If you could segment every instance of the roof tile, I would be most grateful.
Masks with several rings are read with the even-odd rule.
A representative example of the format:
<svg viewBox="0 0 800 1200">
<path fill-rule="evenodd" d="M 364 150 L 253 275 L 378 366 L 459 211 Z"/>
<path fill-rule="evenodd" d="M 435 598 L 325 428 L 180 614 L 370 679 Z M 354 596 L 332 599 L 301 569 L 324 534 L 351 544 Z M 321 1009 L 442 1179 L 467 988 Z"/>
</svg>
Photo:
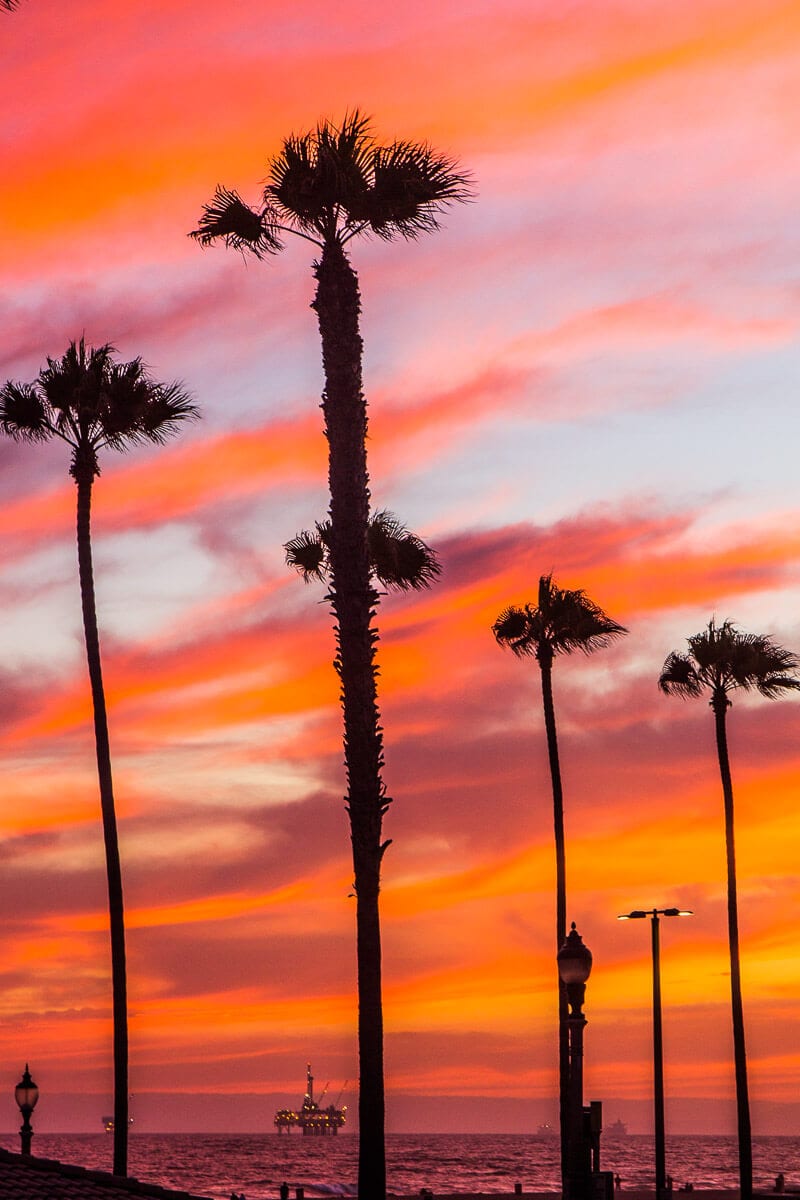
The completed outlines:
<svg viewBox="0 0 800 1200">
<path fill-rule="evenodd" d="M 56 1161 L 17 1154 L 0 1148 L 0 1200 L 211 1200 L 185 1191 L 165 1188 L 160 1186 Z"/>
</svg>

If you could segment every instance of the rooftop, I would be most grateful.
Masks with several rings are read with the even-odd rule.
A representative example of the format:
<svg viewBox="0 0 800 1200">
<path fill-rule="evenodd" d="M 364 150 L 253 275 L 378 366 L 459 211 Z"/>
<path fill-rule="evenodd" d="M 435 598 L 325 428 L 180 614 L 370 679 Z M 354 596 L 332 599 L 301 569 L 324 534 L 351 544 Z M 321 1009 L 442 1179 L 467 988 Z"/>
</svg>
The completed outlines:
<svg viewBox="0 0 800 1200">
<path fill-rule="evenodd" d="M 12 1153 L 0 1147 L 0 1200 L 138 1200 L 211 1200 L 186 1191 L 169 1189 L 160 1186 L 46 1159 Z"/>
</svg>

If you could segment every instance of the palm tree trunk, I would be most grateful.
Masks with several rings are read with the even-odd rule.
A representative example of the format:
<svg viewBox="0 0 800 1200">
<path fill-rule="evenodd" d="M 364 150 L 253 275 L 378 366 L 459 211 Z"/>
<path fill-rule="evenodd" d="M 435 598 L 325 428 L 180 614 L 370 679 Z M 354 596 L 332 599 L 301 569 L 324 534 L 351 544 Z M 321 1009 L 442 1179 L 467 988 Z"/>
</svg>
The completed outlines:
<svg viewBox="0 0 800 1200">
<path fill-rule="evenodd" d="M 566 867 L 563 798 L 552 683 L 553 652 L 548 645 L 543 645 L 537 655 L 541 671 L 544 715 L 553 798 L 555 848 L 556 852 L 556 913 L 557 953 L 566 940 Z M 564 1195 L 567 1195 L 567 1164 L 569 1079 L 568 1027 L 567 1023 L 568 1007 L 566 987 L 558 975 L 559 1110 L 560 1120 L 562 1183 Z"/>
<path fill-rule="evenodd" d="M 357 277 L 338 241 L 327 242 L 315 270 L 318 286 L 314 303 L 320 326 L 325 384 L 322 404 L 329 447 L 331 598 L 335 618 L 344 725 L 344 746 L 357 907 L 357 938 L 359 1041 L 359 1157 L 358 1194 L 361 1200 L 384 1200 L 386 1194 L 383 1035 L 379 901 L 380 866 L 385 846 L 381 844 L 382 818 L 388 804 L 381 775 L 383 754 L 376 685 L 375 645 L 379 636 L 372 622 L 378 596 L 372 588 L 368 547 L 369 496 L 366 451 L 367 418 L 361 378 L 362 341 L 359 332 L 360 301 Z"/>
<path fill-rule="evenodd" d="M 737 894 L 734 834 L 734 808 L 732 782 L 729 761 L 726 730 L 727 697 L 723 694 L 714 696 L 712 703 L 715 716 L 716 739 L 724 801 L 727 870 L 728 925 L 731 978 L 732 1017 L 737 1109 L 740 1186 L 741 1200 L 751 1200 L 753 1191 L 751 1129 L 747 1075 L 747 1067 L 740 967 Z"/>
<path fill-rule="evenodd" d="M 91 498 L 96 466 L 92 453 L 87 461 L 76 461 L 73 471 L 77 484 L 77 540 L 80 584 L 87 660 L 92 695 L 95 737 L 108 885 L 112 975 L 114 1087 L 114 1127 L 113 1172 L 119 1176 L 127 1175 L 128 1115 L 128 1045 L 126 968 L 123 895 L 108 730 L 95 602 L 91 541 Z"/>
</svg>

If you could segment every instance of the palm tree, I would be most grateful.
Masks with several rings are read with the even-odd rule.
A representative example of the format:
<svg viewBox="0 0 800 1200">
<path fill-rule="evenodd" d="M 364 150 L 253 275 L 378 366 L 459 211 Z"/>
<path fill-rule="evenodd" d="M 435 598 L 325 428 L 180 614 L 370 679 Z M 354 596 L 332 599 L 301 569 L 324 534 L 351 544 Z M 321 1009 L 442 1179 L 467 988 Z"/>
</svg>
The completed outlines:
<svg viewBox="0 0 800 1200">
<path fill-rule="evenodd" d="M 0 0 L 0 9 L 7 11 L 12 11 L 16 9 L 19 4 L 19 0 Z"/>
<path fill-rule="evenodd" d="M 744 1023 L 741 984 L 734 832 L 734 802 L 727 741 L 726 718 L 733 690 L 756 691 L 768 699 L 780 698 L 787 691 L 800 689 L 800 679 L 791 674 L 800 664 L 796 656 L 773 642 L 768 635 L 743 634 L 727 619 L 719 628 L 712 617 L 706 629 L 688 639 L 689 654 L 671 653 L 666 660 L 659 679 L 659 687 L 668 695 L 696 698 L 708 692 L 715 719 L 716 743 L 723 793 L 726 848 L 728 929 L 731 972 L 731 990 L 739 1153 L 740 1191 L 742 1200 L 752 1198 L 752 1152 Z"/>
<path fill-rule="evenodd" d="M 356 898 L 360 1089 L 359 1196 L 375 1200 L 385 1197 L 383 1034 L 379 908 L 380 867 L 388 843 L 382 840 L 382 820 L 390 802 L 382 779 L 383 745 L 377 698 L 375 653 L 378 635 L 373 623 L 378 597 L 372 585 L 368 540 L 370 501 L 366 453 L 367 411 L 362 389 L 362 341 L 359 329 L 360 299 L 358 277 L 348 257 L 347 245 L 361 235 L 411 239 L 438 228 L 438 214 L 444 206 L 470 198 L 470 181 L 449 158 L 433 151 L 429 146 L 400 140 L 384 146 L 375 141 L 368 119 L 355 110 L 337 126 L 324 120 L 312 131 L 289 137 L 269 164 L 262 206 L 253 210 L 234 192 L 219 186 L 192 235 L 203 245 L 218 241 L 259 258 L 281 251 L 283 234 L 294 234 L 310 242 L 320 253 L 313 269 L 317 284 L 314 302 L 322 342 L 324 430 L 329 444 L 330 531 L 328 549 L 344 723 L 344 748 Z"/>
<path fill-rule="evenodd" d="M 71 343 L 61 359 L 50 359 L 31 385 L 8 381 L 0 392 L 0 429 L 16 440 L 38 442 L 58 437 L 71 447 L 70 473 L 77 486 L 77 544 L 84 633 L 93 706 L 95 739 L 108 885 L 112 974 L 114 1087 L 114 1175 L 127 1175 L 128 1087 L 127 995 L 123 898 L 108 729 L 94 591 L 90 521 L 93 482 L 100 472 L 97 453 L 104 448 L 122 451 L 139 442 L 163 443 L 187 419 L 197 417 L 197 410 L 179 384 L 162 385 L 151 380 L 139 358 L 126 363 L 114 362 L 109 344 L 87 350 L 83 339 Z"/>
<path fill-rule="evenodd" d="M 552 684 L 552 665 L 555 657 L 578 649 L 588 655 L 626 633 L 627 629 L 613 620 L 580 589 L 568 590 L 557 587 L 551 575 L 540 576 L 537 606 L 510 607 L 500 614 L 492 628 L 499 645 L 508 647 L 519 657 L 536 657 L 541 673 L 543 707 L 553 798 L 555 846 L 556 854 L 556 925 L 557 953 L 566 940 L 566 863 L 562 785 Z M 565 1195 L 567 1190 L 566 1174 L 568 1059 L 567 1034 L 567 996 L 565 986 L 558 978 L 560 1114 L 562 1171 Z"/>
</svg>

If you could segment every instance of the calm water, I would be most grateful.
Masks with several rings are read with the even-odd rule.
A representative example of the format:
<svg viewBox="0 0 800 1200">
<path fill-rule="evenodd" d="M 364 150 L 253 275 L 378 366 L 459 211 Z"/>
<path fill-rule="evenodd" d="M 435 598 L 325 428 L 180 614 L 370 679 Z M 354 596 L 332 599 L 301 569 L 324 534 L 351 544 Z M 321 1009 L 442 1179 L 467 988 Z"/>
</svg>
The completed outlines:
<svg viewBox="0 0 800 1200">
<path fill-rule="evenodd" d="M 334 1138 L 307 1138 L 297 1135 L 151 1135 L 131 1133 L 129 1173 L 139 1179 L 223 1200 L 234 1190 L 250 1200 L 277 1200 L 279 1187 L 284 1178 L 293 1189 L 302 1184 L 307 1198 L 354 1195 L 357 1170 L 357 1137 L 351 1133 Z M 519 1135 L 388 1135 L 387 1143 L 388 1189 L 397 1195 L 414 1196 L 425 1186 L 440 1194 L 459 1192 L 511 1193 L 516 1181 L 526 1190 L 558 1190 L 558 1139 Z M 736 1143 L 734 1138 L 675 1136 L 667 1139 L 667 1168 L 677 1187 L 690 1180 L 696 1188 L 737 1188 Z M 601 1168 L 619 1173 L 624 1188 L 653 1187 L 653 1138 L 632 1135 L 607 1142 L 602 1149 Z M 800 1138 L 767 1137 L 753 1139 L 755 1188 L 770 1189 L 778 1172 L 785 1173 L 787 1189 L 800 1190 Z M 41 1156 L 103 1170 L 111 1169 L 111 1137 L 104 1135 L 35 1135 L 34 1150 Z M 0 1144 L 18 1152 L 19 1138 L 3 1134 Z"/>
</svg>

